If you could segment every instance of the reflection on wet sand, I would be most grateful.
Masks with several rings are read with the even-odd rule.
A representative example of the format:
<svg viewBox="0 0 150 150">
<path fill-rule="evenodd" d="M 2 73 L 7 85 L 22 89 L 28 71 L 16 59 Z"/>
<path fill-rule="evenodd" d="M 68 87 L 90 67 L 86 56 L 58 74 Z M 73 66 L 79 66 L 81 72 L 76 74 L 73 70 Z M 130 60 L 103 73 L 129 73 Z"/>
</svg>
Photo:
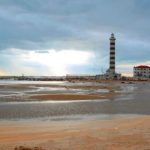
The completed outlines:
<svg viewBox="0 0 150 150">
<path fill-rule="evenodd" d="M 0 101 L 20 101 L 47 100 L 77 100 L 98 99 L 104 99 L 111 98 L 119 94 L 119 93 L 128 92 L 132 92 L 130 91 L 134 89 L 129 88 L 129 89 L 123 87 L 121 83 L 115 82 L 111 84 L 110 84 L 106 82 L 101 83 L 93 82 L 77 82 L 73 83 L 67 82 L 39 82 L 21 82 L 15 81 L 10 84 L 8 83 L 10 82 L 3 83 L 5 82 L 0 83 Z M 133 85 L 132 88 L 134 88 Z"/>
<path fill-rule="evenodd" d="M 91 83 L 82 82 L 72 83 L 67 82 L 51 83 L 52 82 L 43 83 L 39 82 L 35 84 L 30 84 L 26 82 L 19 84 L 15 82 L 14 84 L 1 84 L 0 87 L 2 93 L 0 99 L 0 119 L 22 119 L 29 118 L 27 119 L 36 118 L 47 118 L 48 120 L 53 116 L 59 116 L 82 115 L 78 118 L 84 118 L 84 115 L 111 114 L 150 114 L 150 110 L 149 107 L 150 103 L 149 99 L 150 95 L 149 91 L 146 89 L 150 89 L 150 83 L 123 84 L 119 82 L 109 83 L 108 82 L 96 83 L 91 82 Z M 5 87 L 7 89 L 6 91 L 1 87 Z M 4 91 L 9 94 L 4 95 Z M 21 87 L 21 89 L 18 88 Z"/>
</svg>

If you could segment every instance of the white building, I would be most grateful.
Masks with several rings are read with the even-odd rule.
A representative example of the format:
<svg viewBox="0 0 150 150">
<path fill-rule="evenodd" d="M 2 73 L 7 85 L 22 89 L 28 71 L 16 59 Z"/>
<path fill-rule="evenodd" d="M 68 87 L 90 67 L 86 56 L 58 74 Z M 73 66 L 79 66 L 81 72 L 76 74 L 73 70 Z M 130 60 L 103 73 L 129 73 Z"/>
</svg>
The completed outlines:
<svg viewBox="0 0 150 150">
<path fill-rule="evenodd" d="M 139 66 L 135 66 L 133 70 L 134 77 L 139 78 L 150 78 L 150 66 L 141 65 Z"/>
</svg>

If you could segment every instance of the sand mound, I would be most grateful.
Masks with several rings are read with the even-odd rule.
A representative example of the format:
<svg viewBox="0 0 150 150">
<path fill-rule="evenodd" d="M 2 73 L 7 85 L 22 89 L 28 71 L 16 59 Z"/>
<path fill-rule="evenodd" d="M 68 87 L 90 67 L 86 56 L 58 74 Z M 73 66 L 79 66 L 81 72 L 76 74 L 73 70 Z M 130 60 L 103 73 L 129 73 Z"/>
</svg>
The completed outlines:
<svg viewBox="0 0 150 150">
<path fill-rule="evenodd" d="M 20 147 L 15 147 L 14 150 L 45 150 L 39 147 L 35 147 L 31 148 L 22 146 L 18 146 Z"/>
</svg>

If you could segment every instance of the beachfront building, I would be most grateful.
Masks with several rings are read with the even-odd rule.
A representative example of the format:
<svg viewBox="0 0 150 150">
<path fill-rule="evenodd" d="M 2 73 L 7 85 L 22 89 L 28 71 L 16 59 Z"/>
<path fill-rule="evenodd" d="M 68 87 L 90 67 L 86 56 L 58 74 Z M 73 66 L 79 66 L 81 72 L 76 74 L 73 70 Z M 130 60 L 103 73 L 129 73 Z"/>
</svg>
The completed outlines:
<svg viewBox="0 0 150 150">
<path fill-rule="evenodd" d="M 138 66 L 135 66 L 133 69 L 133 73 L 135 78 L 150 78 L 150 66 L 142 65 Z"/>
</svg>

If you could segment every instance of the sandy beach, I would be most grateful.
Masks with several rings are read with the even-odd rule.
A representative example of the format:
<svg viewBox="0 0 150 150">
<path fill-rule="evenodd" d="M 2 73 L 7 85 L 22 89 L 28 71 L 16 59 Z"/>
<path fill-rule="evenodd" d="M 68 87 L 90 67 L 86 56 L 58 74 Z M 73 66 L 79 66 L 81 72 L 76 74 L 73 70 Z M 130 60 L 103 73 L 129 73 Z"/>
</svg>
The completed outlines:
<svg viewBox="0 0 150 150">
<path fill-rule="evenodd" d="M 37 150 L 33 147 L 41 147 L 41 150 L 150 150 L 150 130 L 149 93 L 149 83 L 129 83 L 113 82 L 91 83 L 85 83 L 75 82 L 77 83 L 39 84 L 30 84 L 26 83 L 20 84 L 1 84 L 0 87 L 1 96 L 0 109 L 0 150 L 14 150 L 20 146 Z M 97 118 L 94 116 L 103 114 L 111 117 Z M 86 116 L 91 116 L 90 119 L 85 117 Z M 81 100 L 90 100 L 88 101 L 80 101 Z M 81 117 L 74 117 L 77 115 Z M 29 150 L 28 148 L 23 150 Z M 66 117 L 62 118 L 66 115 Z M 47 119 L 43 118 L 47 117 Z"/>
<path fill-rule="evenodd" d="M 105 150 L 150 150 L 150 117 L 148 116 L 138 117 L 130 117 L 114 118 L 113 120 L 109 120 L 75 121 L 71 121 L 65 122 L 67 121 L 57 122 L 21 122 L 0 122 L 0 150 L 12 150 L 16 147 L 21 145 L 27 147 L 40 147 L 46 150 Z"/>
</svg>

